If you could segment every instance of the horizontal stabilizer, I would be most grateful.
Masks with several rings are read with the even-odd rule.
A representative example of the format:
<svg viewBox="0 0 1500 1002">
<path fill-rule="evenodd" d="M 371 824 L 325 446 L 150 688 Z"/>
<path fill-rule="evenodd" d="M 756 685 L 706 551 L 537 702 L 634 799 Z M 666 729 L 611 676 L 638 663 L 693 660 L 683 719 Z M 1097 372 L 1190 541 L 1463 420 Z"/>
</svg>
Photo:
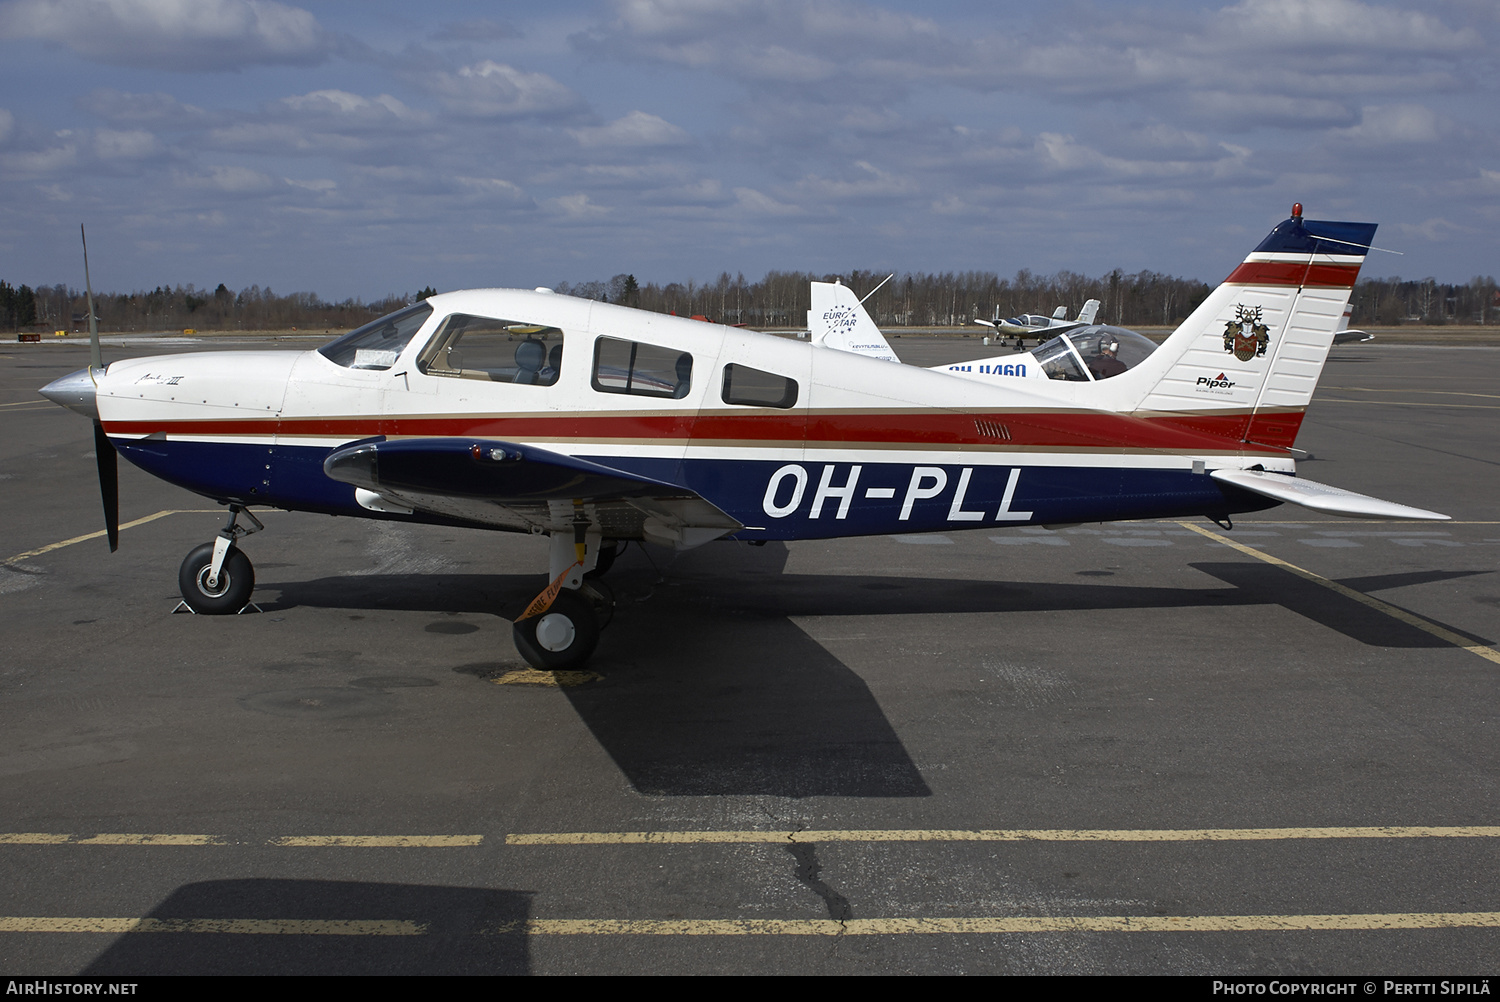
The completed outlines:
<svg viewBox="0 0 1500 1002">
<path fill-rule="evenodd" d="M 1284 474 L 1253 470 L 1218 469 L 1210 473 L 1215 479 L 1275 500 L 1292 503 L 1314 510 L 1360 518 L 1424 520 L 1448 520 L 1451 516 L 1386 501 Z"/>
</svg>

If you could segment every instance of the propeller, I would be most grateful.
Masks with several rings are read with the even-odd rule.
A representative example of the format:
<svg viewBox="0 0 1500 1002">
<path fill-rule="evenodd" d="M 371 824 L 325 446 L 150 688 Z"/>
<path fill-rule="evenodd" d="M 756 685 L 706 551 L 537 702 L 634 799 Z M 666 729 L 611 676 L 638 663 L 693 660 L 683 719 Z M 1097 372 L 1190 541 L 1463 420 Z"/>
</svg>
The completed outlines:
<svg viewBox="0 0 1500 1002">
<path fill-rule="evenodd" d="M 96 462 L 106 526 L 106 533 L 110 551 L 115 552 L 118 548 L 119 523 L 118 512 L 118 460 L 116 451 L 105 433 L 96 408 L 93 422 Z M 94 372 L 104 372 L 87 258 L 86 234 L 81 223 L 80 232 L 83 244 L 91 355 L 90 376 L 97 382 Z"/>
</svg>

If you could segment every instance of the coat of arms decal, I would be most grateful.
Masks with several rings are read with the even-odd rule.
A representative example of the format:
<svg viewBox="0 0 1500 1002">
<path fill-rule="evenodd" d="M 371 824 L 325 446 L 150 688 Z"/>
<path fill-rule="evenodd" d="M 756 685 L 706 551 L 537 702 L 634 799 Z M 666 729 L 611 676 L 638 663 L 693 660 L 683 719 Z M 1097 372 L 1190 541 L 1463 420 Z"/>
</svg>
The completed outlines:
<svg viewBox="0 0 1500 1002">
<path fill-rule="evenodd" d="M 1234 355 L 1238 360 L 1247 362 L 1258 356 L 1264 356 L 1269 342 L 1269 329 L 1262 321 L 1262 307 L 1256 306 L 1252 310 L 1237 304 L 1237 318 L 1227 322 L 1224 334 L 1224 350 Z"/>
</svg>

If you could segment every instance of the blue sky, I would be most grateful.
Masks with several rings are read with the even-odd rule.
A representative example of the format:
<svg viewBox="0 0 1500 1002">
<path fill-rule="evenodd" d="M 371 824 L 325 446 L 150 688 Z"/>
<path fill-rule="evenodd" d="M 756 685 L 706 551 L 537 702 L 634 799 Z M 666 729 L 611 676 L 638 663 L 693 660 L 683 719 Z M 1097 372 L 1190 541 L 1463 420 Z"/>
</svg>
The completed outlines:
<svg viewBox="0 0 1500 1002">
<path fill-rule="evenodd" d="M 1500 5 L 1490 1 L 1241 0 L 1236 3 L 873 3 L 854 0 L 578 0 L 545 4 L 341 2 L 295 4 L 258 0 L 0 0 L 0 277 L 17 284 L 79 283 L 77 224 L 88 224 L 96 285 L 118 291 L 189 282 L 367 299 L 422 287 L 543 286 L 634 273 L 643 283 L 808 270 L 1159 271 L 1217 281 L 1300 199 L 1311 217 L 1378 221 L 1377 253 L 1364 273 L 1457 281 L 1496 272 L 1500 225 Z"/>
</svg>

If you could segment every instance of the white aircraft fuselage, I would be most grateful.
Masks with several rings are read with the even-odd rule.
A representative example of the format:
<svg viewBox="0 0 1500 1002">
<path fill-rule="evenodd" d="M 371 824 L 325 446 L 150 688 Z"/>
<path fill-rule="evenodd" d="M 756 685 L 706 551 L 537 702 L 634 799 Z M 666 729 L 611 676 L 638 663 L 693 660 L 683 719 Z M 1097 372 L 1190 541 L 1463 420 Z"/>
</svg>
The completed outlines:
<svg viewBox="0 0 1500 1002">
<path fill-rule="evenodd" d="M 574 558 L 587 570 L 601 541 L 639 539 L 687 548 L 716 539 L 765 541 L 1203 515 L 1217 520 L 1290 500 L 1381 517 L 1442 517 L 1326 488 L 1339 502 L 1309 501 L 1290 451 L 1373 232 L 1370 224 L 1306 222 L 1294 213 L 1162 345 L 1128 369 L 1108 376 L 1006 371 L 1005 357 L 930 370 L 801 341 L 538 291 L 491 289 L 440 294 L 312 352 L 206 352 L 121 361 L 59 380 L 43 392 L 92 417 L 119 453 L 149 473 L 222 503 L 552 534 L 554 576 Z M 236 537 L 231 534 L 198 575 L 214 583 Z M 565 575 L 565 588 L 579 588 L 582 572 Z"/>
</svg>

